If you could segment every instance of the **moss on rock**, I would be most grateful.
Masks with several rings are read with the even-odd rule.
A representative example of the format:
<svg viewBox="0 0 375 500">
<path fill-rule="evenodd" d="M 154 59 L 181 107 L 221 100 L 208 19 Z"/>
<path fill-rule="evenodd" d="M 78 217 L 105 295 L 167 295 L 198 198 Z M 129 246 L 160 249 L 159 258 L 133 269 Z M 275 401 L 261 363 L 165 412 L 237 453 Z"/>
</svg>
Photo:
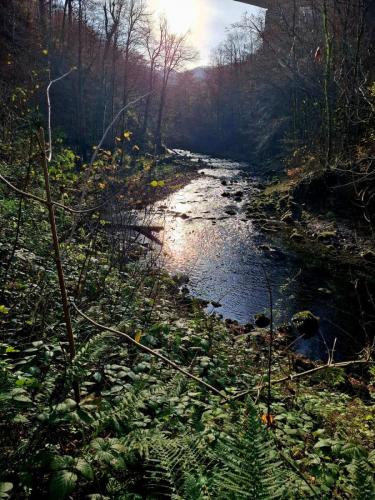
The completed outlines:
<svg viewBox="0 0 375 500">
<path fill-rule="evenodd" d="M 315 316 L 312 312 L 308 311 L 302 311 L 293 315 L 292 320 L 292 324 L 297 328 L 298 332 L 304 334 L 311 335 L 317 332 L 319 328 L 319 318 Z"/>
</svg>

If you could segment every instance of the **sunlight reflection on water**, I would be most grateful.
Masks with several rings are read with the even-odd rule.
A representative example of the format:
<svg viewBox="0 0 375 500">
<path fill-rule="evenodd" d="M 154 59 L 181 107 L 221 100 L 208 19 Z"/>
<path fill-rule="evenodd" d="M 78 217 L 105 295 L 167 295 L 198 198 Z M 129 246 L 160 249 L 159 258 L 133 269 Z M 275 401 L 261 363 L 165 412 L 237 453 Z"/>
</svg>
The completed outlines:
<svg viewBox="0 0 375 500">
<path fill-rule="evenodd" d="M 172 274 L 183 274 L 189 277 L 189 289 L 192 294 L 208 301 L 220 302 L 221 307 L 214 310 L 225 318 L 235 319 L 241 323 L 252 323 L 254 314 L 269 310 L 269 295 L 264 274 L 264 269 L 271 283 L 276 312 L 276 324 L 287 323 L 295 312 L 308 309 L 321 318 L 321 334 L 312 338 L 299 340 L 295 346 L 298 351 L 316 359 L 325 357 L 326 343 L 331 346 L 335 336 L 340 335 L 339 329 L 331 327 L 338 313 L 345 324 L 351 321 L 352 310 L 343 311 L 341 300 L 333 294 L 329 297 L 320 296 L 317 290 L 321 287 L 329 288 L 335 284 L 334 279 L 323 271 L 307 268 L 299 256 L 289 251 L 285 252 L 280 238 L 273 234 L 271 246 L 278 244 L 280 252 L 272 255 L 261 250 L 261 244 L 270 244 L 270 237 L 259 232 L 245 216 L 245 201 L 256 188 L 243 164 L 200 156 L 207 164 L 207 168 L 201 169 L 204 174 L 156 205 L 157 220 L 165 222 L 164 242 L 165 268 Z M 342 337 L 343 341 L 337 343 L 337 353 L 347 348 L 347 337 Z M 237 200 L 233 200 L 235 193 L 244 193 Z M 230 192 L 232 197 L 222 196 L 226 192 Z M 210 305 L 208 311 L 215 309 Z"/>
<path fill-rule="evenodd" d="M 165 220 L 164 249 L 167 255 L 166 264 L 167 270 L 173 273 L 183 273 L 190 277 L 189 287 L 193 294 L 205 299 L 220 302 L 222 306 L 219 311 L 225 317 L 229 317 L 244 323 L 251 321 L 254 314 L 268 307 L 267 296 L 260 264 L 264 263 L 261 254 L 256 252 L 257 241 L 259 236 L 251 222 L 245 220 L 243 210 L 244 201 L 237 202 L 222 196 L 223 192 L 229 189 L 236 191 L 248 191 L 252 189 L 237 167 L 236 163 L 225 162 L 225 168 L 203 169 L 204 175 L 170 196 L 167 202 L 160 202 L 159 206 L 168 206 L 165 210 Z M 222 180 L 231 179 L 232 185 L 222 186 Z M 231 216 L 225 212 L 229 209 L 236 213 Z"/>
</svg>

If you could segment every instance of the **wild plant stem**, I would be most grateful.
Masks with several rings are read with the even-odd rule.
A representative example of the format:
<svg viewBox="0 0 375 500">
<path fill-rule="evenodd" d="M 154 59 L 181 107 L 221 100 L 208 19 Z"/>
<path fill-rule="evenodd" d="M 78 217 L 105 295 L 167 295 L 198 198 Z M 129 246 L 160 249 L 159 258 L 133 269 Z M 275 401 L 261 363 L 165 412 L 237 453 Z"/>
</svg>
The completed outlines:
<svg viewBox="0 0 375 500">
<path fill-rule="evenodd" d="M 40 127 L 38 134 L 38 138 L 41 149 L 41 162 L 44 176 L 46 199 L 49 216 L 50 225 L 54 251 L 56 268 L 58 276 L 59 285 L 67 336 L 69 350 L 70 362 L 74 359 L 76 353 L 75 344 L 68 299 L 64 273 L 62 265 L 57 229 L 54 208 L 54 204 L 52 200 L 49 178 L 48 165 L 46 153 L 46 148 L 44 130 Z M 73 388 L 77 404 L 79 404 L 80 397 L 78 383 L 74 381 Z"/>
</svg>

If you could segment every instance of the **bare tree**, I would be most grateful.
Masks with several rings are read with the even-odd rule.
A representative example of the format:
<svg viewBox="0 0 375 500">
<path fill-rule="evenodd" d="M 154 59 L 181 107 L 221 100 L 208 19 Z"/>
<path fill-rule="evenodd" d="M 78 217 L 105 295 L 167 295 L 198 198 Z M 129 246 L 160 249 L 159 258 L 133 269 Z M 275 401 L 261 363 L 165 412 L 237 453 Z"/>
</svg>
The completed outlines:
<svg viewBox="0 0 375 500">
<path fill-rule="evenodd" d="M 194 61 L 197 56 L 196 51 L 189 46 L 188 41 L 189 33 L 179 35 L 170 32 L 167 20 L 165 18 L 160 20 L 160 31 L 162 34 L 162 43 L 161 58 L 162 70 L 160 97 L 155 134 L 155 142 L 156 150 L 160 152 L 162 149 L 162 132 L 163 116 L 166 102 L 168 86 L 172 72 L 182 69 L 186 63 Z"/>
<path fill-rule="evenodd" d="M 158 36 L 154 36 L 152 23 L 149 22 L 145 31 L 145 45 L 147 60 L 149 68 L 148 90 L 150 93 L 146 100 L 141 135 L 143 145 L 145 142 L 150 112 L 150 108 L 153 96 L 152 93 L 154 89 L 156 77 L 156 71 L 160 63 L 160 58 L 163 46 L 164 35 L 164 24 L 160 23 Z"/>
<path fill-rule="evenodd" d="M 124 62 L 123 92 L 122 103 L 123 107 L 128 103 L 130 91 L 130 64 L 132 52 L 142 44 L 144 29 L 148 17 L 144 1 L 142 0 L 128 0 L 125 6 L 125 10 L 122 23 L 121 22 L 122 32 L 122 42 Z"/>
<path fill-rule="evenodd" d="M 108 95 L 109 93 L 109 109 L 110 107 L 109 121 L 113 120 L 114 112 L 114 100 L 116 76 L 117 72 L 116 70 L 117 66 L 116 64 L 118 57 L 118 42 L 120 26 L 123 12 L 126 6 L 126 0 L 115 0 L 109 1 L 105 0 L 103 5 L 105 42 L 102 64 L 102 81 L 103 115 L 103 124 L 102 128 L 104 133 L 107 122 L 108 112 L 107 114 Z M 107 82 L 108 76 L 110 72 L 110 86 L 109 91 Z M 110 63 L 108 60 L 111 51 L 111 58 Z"/>
</svg>

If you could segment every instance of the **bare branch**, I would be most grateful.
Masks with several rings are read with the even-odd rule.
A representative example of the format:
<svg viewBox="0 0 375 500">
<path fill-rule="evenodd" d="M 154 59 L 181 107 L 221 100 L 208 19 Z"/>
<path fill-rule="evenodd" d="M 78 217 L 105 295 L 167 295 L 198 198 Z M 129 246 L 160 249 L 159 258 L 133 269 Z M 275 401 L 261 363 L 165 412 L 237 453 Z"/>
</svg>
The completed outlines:
<svg viewBox="0 0 375 500">
<path fill-rule="evenodd" d="M 108 327 L 99 323 L 88 316 L 79 309 L 75 303 L 72 303 L 73 307 L 80 316 L 93 325 L 99 329 L 103 331 L 108 331 L 124 338 L 131 344 L 135 346 L 139 350 L 143 351 L 150 355 L 159 359 L 163 362 L 184 375 L 215 394 L 223 398 L 223 393 L 211 385 L 205 382 L 194 375 L 185 370 L 169 359 L 156 351 L 149 348 L 138 342 L 126 333 L 120 331 L 110 327 Z"/>
<path fill-rule="evenodd" d="M 272 380 L 271 384 L 274 385 L 289 381 L 293 381 L 297 379 L 303 378 L 323 370 L 334 368 L 344 368 L 352 365 L 359 364 L 370 364 L 371 362 L 369 357 L 365 359 L 358 359 L 349 361 L 334 363 L 329 363 L 322 365 L 316 367 L 306 371 L 299 373 L 291 374 L 276 380 Z M 232 397 L 231 400 L 241 399 L 252 392 L 254 388 L 242 392 Z M 266 386 L 260 386 L 261 389 Z M 258 387 L 254 389 L 260 389 Z"/>
<path fill-rule="evenodd" d="M 105 200 L 104 202 L 96 206 L 91 208 L 78 210 L 64 205 L 56 201 L 52 201 L 52 204 L 56 207 L 64 210 L 70 213 L 75 214 L 84 214 L 91 213 L 98 210 L 103 207 L 117 195 L 122 191 L 118 191 Z M 6 184 L 10 189 L 19 194 L 27 198 L 34 200 L 47 206 L 48 204 L 47 200 L 33 194 L 24 191 L 20 189 L 15 186 L 8 180 L 0 174 L 0 180 Z"/>
<path fill-rule="evenodd" d="M 90 163 L 91 168 L 103 143 L 110 130 L 115 123 L 126 110 L 133 105 L 134 105 L 148 96 L 154 92 L 155 91 L 151 91 L 139 97 L 122 107 L 110 124 L 109 124 L 102 137 L 92 156 Z"/>
<path fill-rule="evenodd" d="M 74 67 L 67 72 L 61 76 L 51 81 L 47 87 L 46 93 L 47 97 L 48 117 L 48 135 L 49 145 L 48 162 L 51 162 L 52 158 L 52 137 L 51 114 L 51 109 L 50 92 L 51 86 L 58 82 L 70 75 L 70 74 L 78 68 Z"/>
</svg>

